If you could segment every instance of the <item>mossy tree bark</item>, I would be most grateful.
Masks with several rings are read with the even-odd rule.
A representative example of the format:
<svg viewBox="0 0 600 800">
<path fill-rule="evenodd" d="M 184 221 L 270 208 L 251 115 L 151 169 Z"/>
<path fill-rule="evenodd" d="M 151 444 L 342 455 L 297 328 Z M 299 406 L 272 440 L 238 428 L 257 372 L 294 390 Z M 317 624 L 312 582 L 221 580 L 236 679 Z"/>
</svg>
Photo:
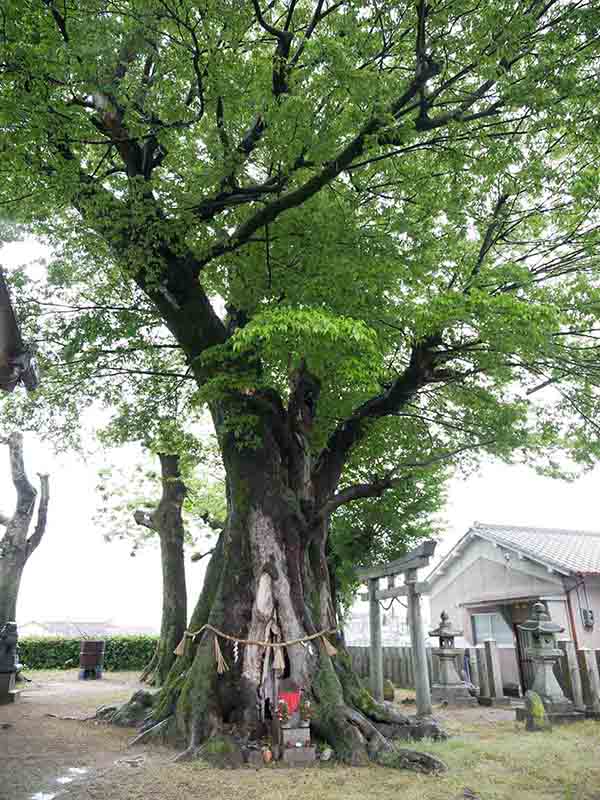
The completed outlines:
<svg viewBox="0 0 600 800">
<path fill-rule="evenodd" d="M 134 517 L 138 523 L 153 530 L 158 534 L 160 542 L 163 590 L 160 638 L 152 659 L 142 673 L 141 680 L 159 686 L 163 684 L 175 660 L 174 650 L 184 634 L 187 622 L 187 597 L 184 555 L 184 539 L 185 533 L 182 515 L 182 510 L 186 492 L 186 488 L 181 478 L 179 464 L 179 456 L 172 454 L 159 454 L 161 469 L 162 497 L 155 511 L 151 514 L 141 511 L 136 511 Z"/>
<path fill-rule="evenodd" d="M 27 561 L 39 545 L 45 533 L 49 498 L 49 479 L 47 475 L 40 475 L 40 496 L 35 527 L 30 536 L 29 531 L 36 507 L 37 491 L 29 480 L 25 471 L 23 449 L 23 435 L 17 432 L 10 435 L 6 441 L 8 445 L 12 480 L 17 496 L 16 506 L 12 516 L 0 514 L 0 525 L 6 529 L 0 541 L 0 628 L 8 621 L 15 621 L 18 595 L 22 574 Z"/>
<path fill-rule="evenodd" d="M 266 641 L 275 622 L 283 641 L 298 639 L 323 631 L 336 631 L 337 624 L 326 554 L 328 518 L 317 512 L 317 486 L 311 469 L 308 440 L 319 392 L 318 382 L 302 367 L 294 376 L 287 409 L 275 395 L 238 399 L 234 407 L 221 404 L 213 409 L 227 475 L 228 520 L 210 561 L 203 590 L 189 627 L 194 632 L 208 623 L 232 637 Z M 263 678 L 264 647 L 248 645 L 237 648 L 224 638 L 218 642 L 230 669 L 223 674 L 216 673 L 213 632 L 205 631 L 199 638 L 186 640 L 185 654 L 174 664 L 153 716 L 157 722 L 171 715 L 176 723 L 177 737 L 194 754 L 206 739 L 235 730 L 253 736 L 260 728 L 264 711 Z M 360 764 L 394 750 L 390 742 L 378 728 L 378 724 L 406 726 L 410 720 L 387 704 L 375 703 L 352 670 L 341 640 L 335 633 L 329 638 L 340 652 L 332 659 L 320 639 L 287 647 L 287 674 L 312 698 L 314 731 L 333 746 L 339 756 L 350 763 Z M 229 414 L 251 413 L 257 422 L 252 443 L 244 444 L 226 428 L 226 420 Z"/>
</svg>

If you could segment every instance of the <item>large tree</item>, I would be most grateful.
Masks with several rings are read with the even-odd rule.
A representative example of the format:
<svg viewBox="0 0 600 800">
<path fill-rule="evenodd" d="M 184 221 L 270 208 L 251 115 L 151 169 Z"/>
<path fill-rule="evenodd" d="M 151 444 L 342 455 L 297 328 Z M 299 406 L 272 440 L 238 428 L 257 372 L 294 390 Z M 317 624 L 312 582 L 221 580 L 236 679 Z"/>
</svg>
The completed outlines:
<svg viewBox="0 0 600 800">
<path fill-rule="evenodd" d="M 327 557 L 329 518 L 347 504 L 396 490 L 414 471 L 481 451 L 551 456 L 556 445 L 593 452 L 597 398 L 597 95 L 599 9 L 594 1 L 473 4 L 467 2 L 290 0 L 217 2 L 210 0 L 117 0 L 32 4 L 7 0 L 3 16 L 0 99 L 2 132 L 12 139 L 4 154 L 2 204 L 65 250 L 65 281 L 86 254 L 113 281 L 144 294 L 184 355 L 186 367 L 213 416 L 226 474 L 228 517 L 190 625 L 193 631 L 208 623 L 230 636 L 261 640 L 275 620 L 285 641 L 337 628 Z M 155 714 L 172 719 L 192 750 L 233 721 L 252 727 L 258 718 L 264 650 L 248 645 L 235 662 L 226 642 L 221 642 L 232 668 L 224 677 L 214 671 L 212 632 L 185 644 Z M 316 729 L 345 758 L 357 762 L 390 748 L 374 723 L 399 721 L 398 714 L 364 694 L 343 653 L 332 659 L 324 647 L 289 646 L 289 673 L 314 696 Z M 584 421 L 573 426 L 572 410 Z"/>
<path fill-rule="evenodd" d="M 8 621 L 15 621 L 19 588 L 24 568 L 28 560 L 42 541 L 46 528 L 49 498 L 49 475 L 40 475 L 40 495 L 37 504 L 37 518 L 33 531 L 29 532 L 36 508 L 37 491 L 30 481 L 25 471 L 22 434 L 14 432 L 3 443 L 8 446 L 11 478 L 16 492 L 16 504 L 12 514 L 0 513 L 0 526 L 4 526 L 4 532 L 0 539 L 0 628 Z"/>
</svg>

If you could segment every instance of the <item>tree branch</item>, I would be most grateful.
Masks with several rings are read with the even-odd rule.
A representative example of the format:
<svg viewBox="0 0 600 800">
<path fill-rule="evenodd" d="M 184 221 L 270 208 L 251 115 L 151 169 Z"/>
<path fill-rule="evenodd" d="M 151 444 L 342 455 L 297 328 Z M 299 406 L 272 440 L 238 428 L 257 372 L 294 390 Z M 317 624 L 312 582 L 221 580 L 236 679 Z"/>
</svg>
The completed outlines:
<svg viewBox="0 0 600 800">
<path fill-rule="evenodd" d="M 69 38 L 66 25 L 66 17 L 60 14 L 53 1 L 51 0 L 43 0 L 43 2 L 50 10 L 57 27 L 65 43 L 69 44 Z"/>
<path fill-rule="evenodd" d="M 387 475 L 367 483 L 355 484 L 345 488 L 331 497 L 323 506 L 318 513 L 320 517 L 326 518 L 338 508 L 348 503 L 361 499 L 382 496 L 384 492 L 399 485 L 406 478 L 399 476 Z M 408 461 L 397 465 L 394 471 L 401 469 L 423 469 L 450 460 L 456 456 L 468 451 L 481 449 L 494 443 L 497 439 L 492 438 L 473 444 L 469 444 L 451 451 L 433 456 L 422 461 Z"/>
<path fill-rule="evenodd" d="M 325 502 L 335 490 L 350 451 L 363 438 L 366 421 L 395 414 L 410 402 L 421 387 L 434 379 L 434 369 L 436 362 L 436 354 L 432 348 L 439 343 L 439 339 L 433 338 L 413 346 L 409 363 L 404 371 L 385 392 L 370 399 L 358 407 L 347 419 L 340 423 L 330 435 L 326 445 L 316 461 L 312 477 L 316 490 L 318 502 Z"/>
<path fill-rule="evenodd" d="M 34 552 L 39 545 L 46 531 L 48 506 L 49 504 L 49 476 L 46 474 L 39 474 L 41 491 L 36 524 L 34 531 L 27 541 L 26 546 L 27 558 Z"/>
<path fill-rule="evenodd" d="M 155 532 L 158 531 L 153 518 L 153 515 L 140 509 L 138 509 L 133 513 L 133 517 L 136 523 Z"/>
<path fill-rule="evenodd" d="M 17 493 L 17 501 L 16 514 L 22 514 L 26 515 L 31 513 L 37 494 L 36 490 L 29 480 L 25 471 L 23 451 L 23 435 L 19 432 L 15 432 L 10 435 L 8 441 L 12 481 Z"/>
</svg>

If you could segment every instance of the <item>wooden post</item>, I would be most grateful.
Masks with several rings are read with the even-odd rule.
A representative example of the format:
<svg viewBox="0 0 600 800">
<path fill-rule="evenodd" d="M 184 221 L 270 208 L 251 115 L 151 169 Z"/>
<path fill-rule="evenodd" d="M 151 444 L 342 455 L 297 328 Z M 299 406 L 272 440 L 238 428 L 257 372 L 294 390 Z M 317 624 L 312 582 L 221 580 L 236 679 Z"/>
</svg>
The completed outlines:
<svg viewBox="0 0 600 800">
<path fill-rule="evenodd" d="M 558 643 L 559 648 L 563 650 L 565 657 L 569 679 L 569 685 L 571 690 L 572 700 L 577 710 L 581 710 L 585 709 L 585 705 L 583 697 L 583 689 L 575 645 L 573 641 L 569 640 L 560 640 Z"/>
<path fill-rule="evenodd" d="M 479 696 L 483 698 L 490 698 L 490 683 L 488 677 L 488 669 L 485 648 L 482 646 L 477 646 L 475 649 L 479 678 Z"/>
<path fill-rule="evenodd" d="M 406 570 L 405 581 L 408 590 L 407 597 L 408 617 L 410 624 L 410 632 L 412 647 L 412 654 L 416 695 L 416 703 L 417 717 L 430 716 L 432 713 L 431 698 L 424 633 L 421 611 L 420 595 L 416 590 L 417 569 Z"/>
<path fill-rule="evenodd" d="M 488 672 L 490 696 L 496 700 L 500 700 L 504 697 L 497 643 L 494 639 L 487 639 L 484 643 Z"/>
<path fill-rule="evenodd" d="M 383 674 L 382 641 L 381 620 L 379 602 L 376 595 L 378 590 L 379 578 L 371 578 L 368 582 L 369 608 L 370 634 L 370 682 L 372 694 L 375 700 L 383 702 Z"/>
<path fill-rule="evenodd" d="M 600 714 L 600 676 L 595 651 L 589 648 L 583 648 L 579 651 L 582 656 L 587 676 L 587 681 L 589 689 L 590 710 L 595 714 Z"/>
</svg>

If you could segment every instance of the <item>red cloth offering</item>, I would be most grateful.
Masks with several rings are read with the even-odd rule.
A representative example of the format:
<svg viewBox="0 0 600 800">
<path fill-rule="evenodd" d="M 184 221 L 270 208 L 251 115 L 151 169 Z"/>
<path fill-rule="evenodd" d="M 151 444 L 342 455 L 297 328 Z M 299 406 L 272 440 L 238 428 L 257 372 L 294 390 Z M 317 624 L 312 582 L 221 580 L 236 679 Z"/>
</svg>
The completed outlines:
<svg viewBox="0 0 600 800">
<path fill-rule="evenodd" d="M 295 713 L 299 707 L 301 693 L 299 689 L 298 691 L 279 691 L 279 700 L 282 700 L 286 702 L 290 714 Z"/>
</svg>

